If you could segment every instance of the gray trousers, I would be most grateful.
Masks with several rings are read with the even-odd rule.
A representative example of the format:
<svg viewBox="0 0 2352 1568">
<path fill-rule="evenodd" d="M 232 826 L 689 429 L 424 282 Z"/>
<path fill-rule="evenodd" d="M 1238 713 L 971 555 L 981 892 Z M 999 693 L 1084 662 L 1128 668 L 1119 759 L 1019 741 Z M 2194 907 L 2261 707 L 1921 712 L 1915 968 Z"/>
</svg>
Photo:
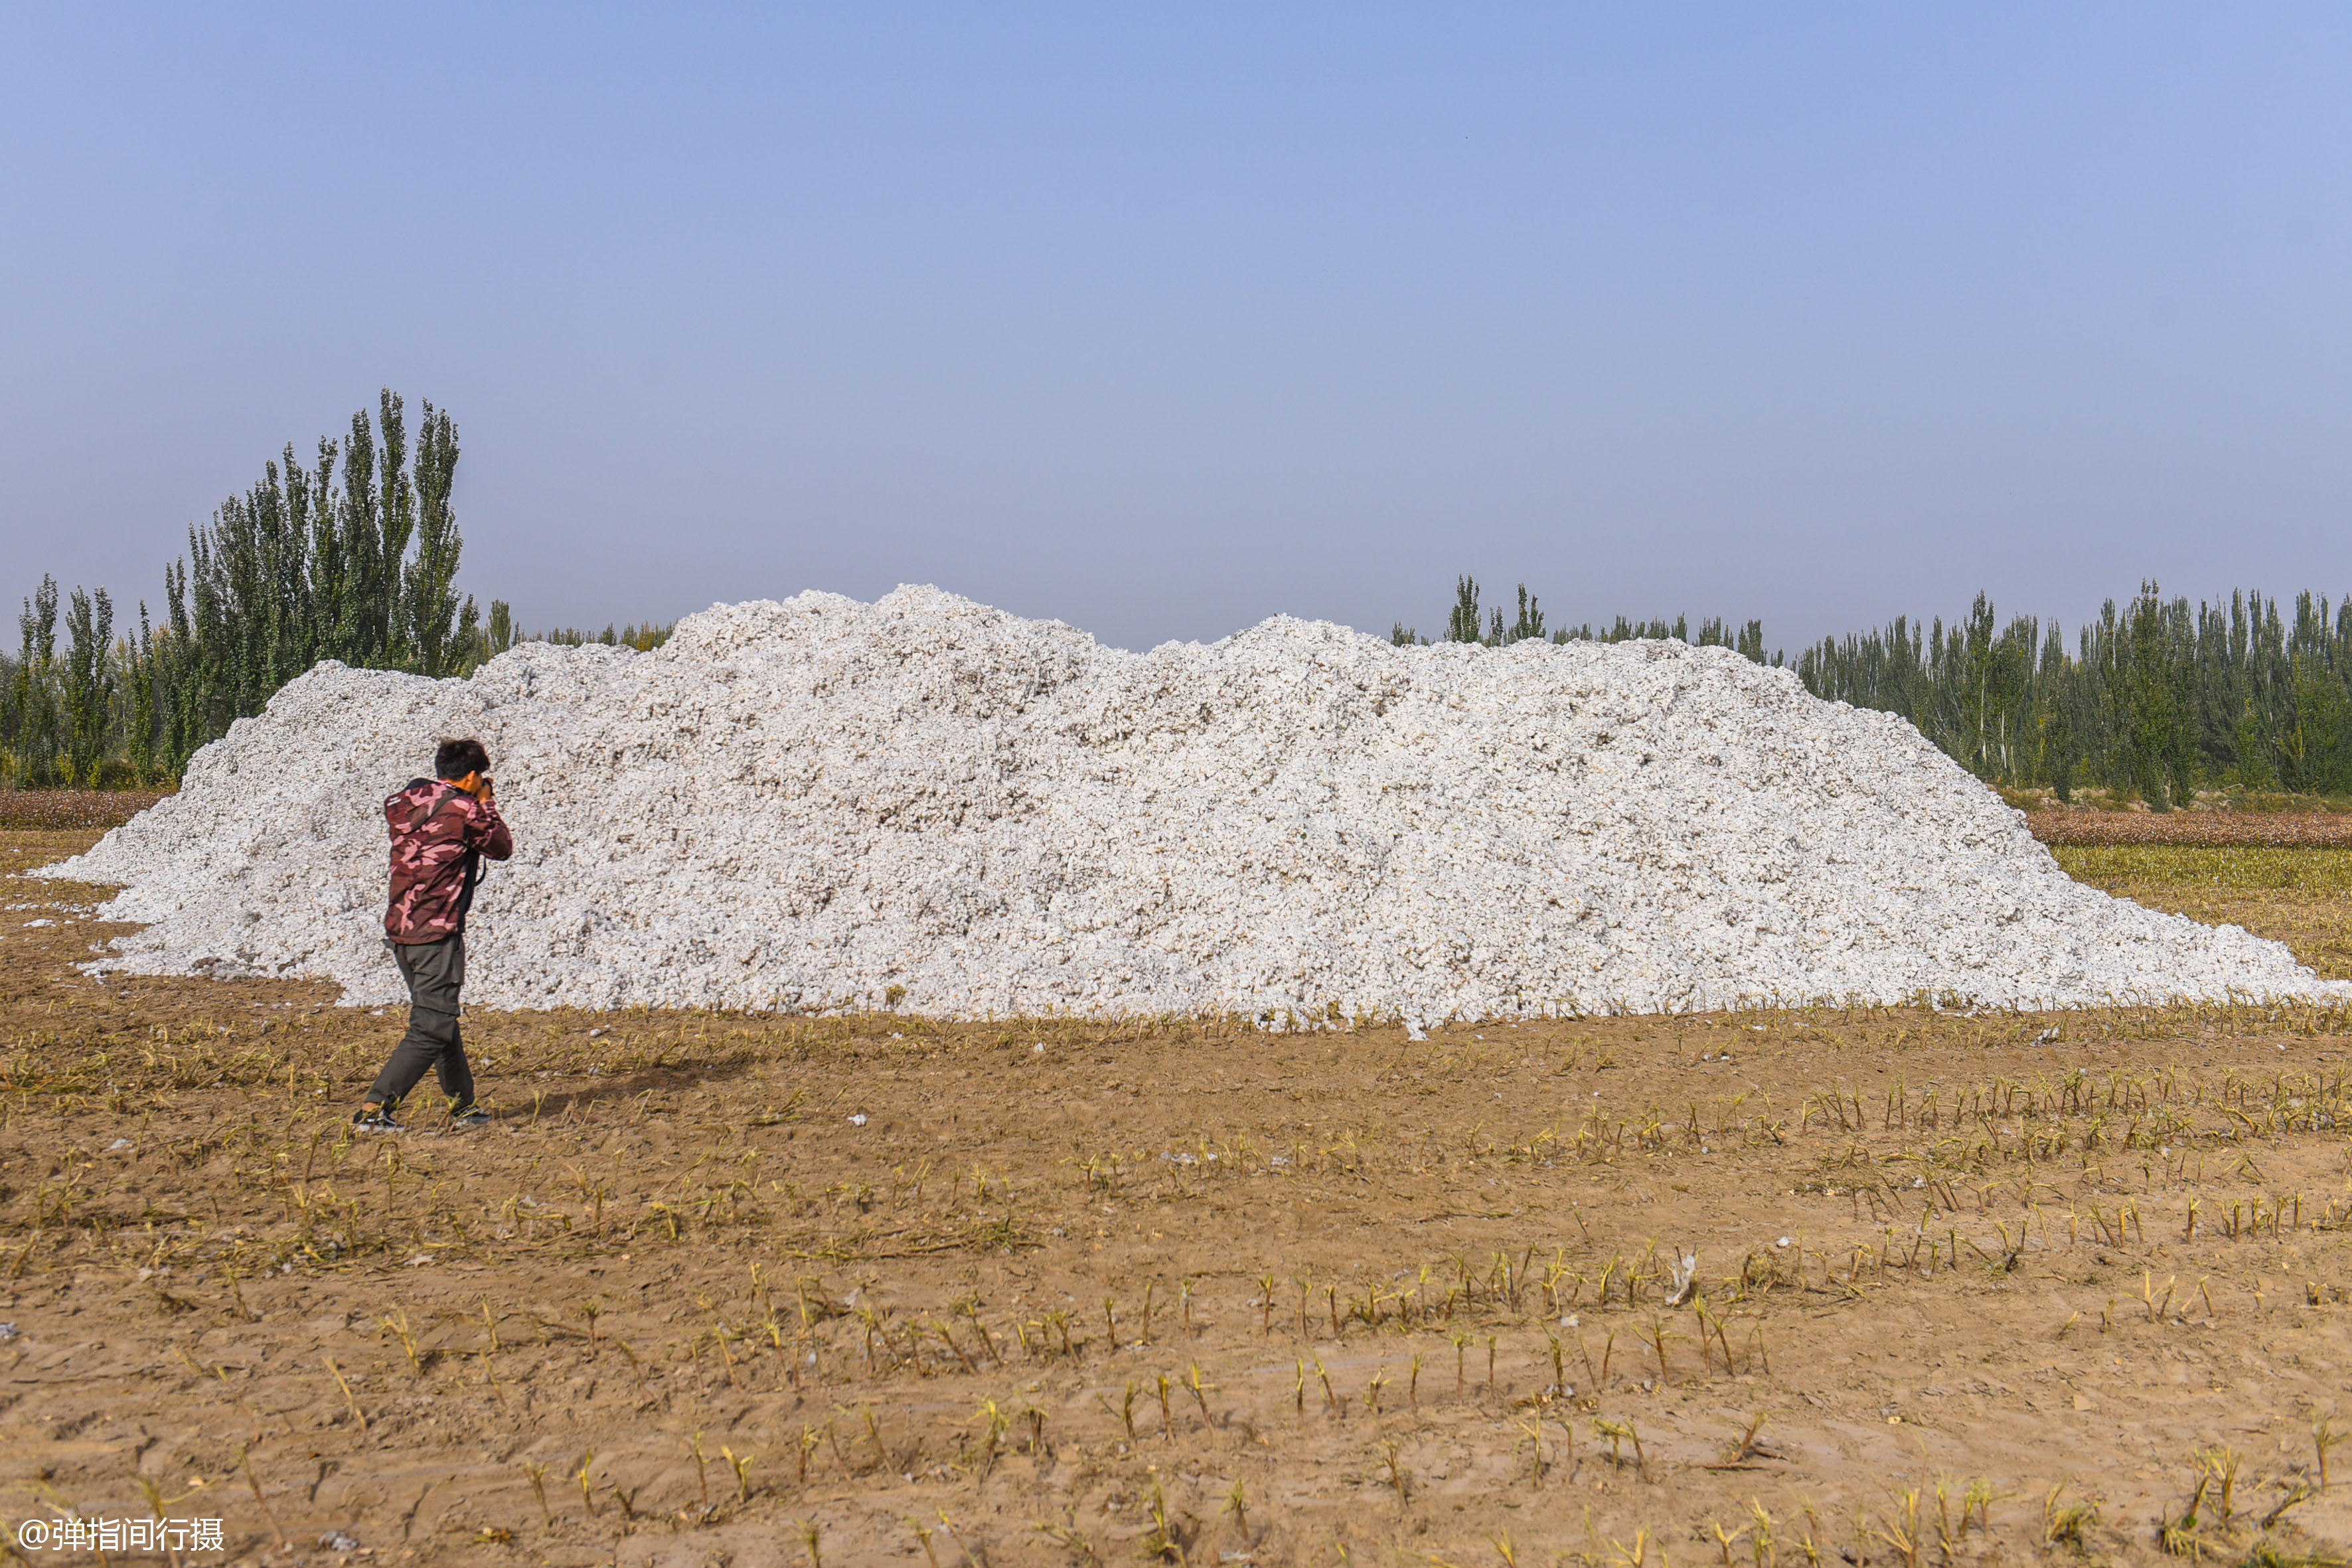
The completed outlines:
<svg viewBox="0 0 2352 1568">
<path fill-rule="evenodd" d="M 460 932 L 434 942 L 389 945 L 411 993 L 412 1004 L 408 1027 L 368 1092 L 366 1100 L 390 1110 L 414 1088 L 429 1068 L 436 1071 L 440 1089 L 455 1113 L 471 1109 L 474 1102 L 474 1082 L 459 1034 L 459 998 L 465 977 L 464 935 Z"/>
</svg>

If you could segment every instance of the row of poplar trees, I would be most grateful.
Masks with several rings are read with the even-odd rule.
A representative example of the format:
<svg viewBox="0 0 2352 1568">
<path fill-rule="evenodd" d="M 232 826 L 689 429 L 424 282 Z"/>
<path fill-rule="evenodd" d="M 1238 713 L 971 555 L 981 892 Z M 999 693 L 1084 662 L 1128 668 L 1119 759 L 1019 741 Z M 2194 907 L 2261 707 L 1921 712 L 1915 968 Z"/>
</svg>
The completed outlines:
<svg viewBox="0 0 2352 1568">
<path fill-rule="evenodd" d="M 16 655 L 0 654 L 0 787 L 159 784 L 176 778 L 191 754 L 321 658 L 439 677 L 464 673 L 519 640 L 507 604 L 493 600 L 487 623 L 454 588 L 462 547 L 451 498 L 459 447 L 453 419 L 426 403 L 412 440 L 402 398 L 384 390 L 373 418 L 355 413 L 346 439 L 322 438 L 308 465 L 290 445 L 252 489 L 224 502 L 166 570 L 160 622 L 141 601 L 136 626 L 116 627 L 116 607 L 104 589 L 60 595 L 50 579 L 24 605 Z M 2291 606 L 2254 592 L 2193 605 L 2150 584 L 2075 632 L 2026 615 L 2000 622 L 1984 595 L 1953 625 L 1907 619 L 1803 649 L 1795 673 L 1815 695 L 1900 714 L 1969 770 L 1996 784 L 2105 788 L 2167 807 L 2209 788 L 2352 795 L 2352 603 L 2301 593 Z M 1489 644 L 1662 638 L 1725 646 L 1760 664 L 1788 662 L 1766 652 L 1761 622 L 1654 620 L 1549 628 L 1538 601 L 1520 586 L 1515 614 L 1482 609 L 1476 582 L 1459 578 L 1445 640 Z M 658 646 L 668 628 L 649 625 L 619 634 L 548 633 L 550 639 Z M 1399 644 L 1427 641 L 1400 623 L 1391 635 Z"/>
<path fill-rule="evenodd" d="M 2001 625 L 1982 594 L 1964 620 L 1923 627 L 1901 618 L 1879 631 L 1825 640 L 1800 657 L 1797 672 L 1816 695 L 1900 713 L 1971 771 L 1994 783 L 2051 787 L 2063 799 L 2083 784 L 2143 798 L 2160 810 L 2204 789 L 2352 795 L 2352 602 L 2302 592 L 2290 605 L 2255 592 L 2235 592 L 2225 601 L 2191 603 L 2147 583 L 2132 600 L 2111 602 L 2069 642 L 2061 625 L 2021 615 Z"/>
<path fill-rule="evenodd" d="M 1901 616 L 1878 630 L 1825 639 L 1797 657 L 1795 673 L 1814 695 L 1900 714 L 1971 772 L 1995 784 L 2051 789 L 2067 800 L 2078 786 L 2103 789 L 2167 809 L 2203 791 L 2352 795 L 2352 596 L 2337 602 L 2303 592 L 2292 603 L 2242 590 L 2213 603 L 2166 597 L 2152 581 L 2122 604 L 2112 600 L 2070 641 L 2060 623 L 2019 615 L 2003 623 L 1981 593 L 1964 619 L 1920 624 Z M 1784 653 L 1766 654 L 1761 621 L 1701 621 L 1695 637 L 1685 618 L 1548 629 L 1538 600 L 1520 585 L 1515 618 L 1497 606 L 1482 614 L 1477 583 L 1459 577 L 1444 640 L 1499 647 L 1530 639 L 1615 642 L 1644 637 L 1728 646 L 1757 663 L 1787 664 Z M 1428 641 L 1400 622 L 1391 641 L 1407 644 Z"/>
<path fill-rule="evenodd" d="M 0 656 L 0 788 L 162 784 L 176 777 L 194 751 L 262 708 L 278 688 L 321 659 L 438 676 L 462 673 L 515 640 L 506 604 L 494 601 L 488 624 L 453 587 L 463 547 L 451 499 L 460 445 L 451 416 L 427 403 L 412 436 L 402 397 L 386 388 L 373 419 L 355 412 L 346 439 L 320 438 L 314 461 L 304 464 L 290 443 L 260 480 L 189 531 L 189 552 L 166 567 L 160 621 L 140 602 L 136 626 L 116 627 L 116 609 L 107 591 L 75 588 L 63 603 L 65 640 L 59 647 L 59 591 L 49 578 L 25 604 L 16 657 Z"/>
</svg>

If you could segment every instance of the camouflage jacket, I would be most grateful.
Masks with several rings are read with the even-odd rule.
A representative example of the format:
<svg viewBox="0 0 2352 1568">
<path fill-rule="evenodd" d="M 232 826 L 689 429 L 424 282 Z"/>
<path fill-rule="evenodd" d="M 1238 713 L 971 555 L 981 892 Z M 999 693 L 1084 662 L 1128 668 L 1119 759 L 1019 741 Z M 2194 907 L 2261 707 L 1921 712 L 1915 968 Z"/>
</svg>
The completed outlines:
<svg viewBox="0 0 2352 1568">
<path fill-rule="evenodd" d="M 388 938 L 397 944 L 417 944 L 437 941 L 462 931 L 483 857 L 502 860 L 512 855 L 512 837 L 494 805 L 486 805 L 443 781 L 416 778 L 387 799 L 383 807 L 391 836 L 389 905 L 384 923 Z"/>
</svg>

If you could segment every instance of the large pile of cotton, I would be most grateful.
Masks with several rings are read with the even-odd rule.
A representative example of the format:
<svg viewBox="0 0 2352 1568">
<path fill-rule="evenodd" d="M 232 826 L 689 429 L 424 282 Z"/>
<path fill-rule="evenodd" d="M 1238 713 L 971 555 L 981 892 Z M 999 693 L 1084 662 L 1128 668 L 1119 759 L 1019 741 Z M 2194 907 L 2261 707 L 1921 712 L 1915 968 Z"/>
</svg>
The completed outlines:
<svg viewBox="0 0 2352 1568">
<path fill-rule="evenodd" d="M 404 994 L 381 941 L 387 793 L 426 772 L 436 735 L 480 736 L 519 850 L 488 870 L 469 927 L 469 1003 L 491 1006 L 900 1007 L 938 1016 L 1234 1012 L 1283 1023 L 1357 1016 L 1436 1017 L 1939 996 L 1990 1005 L 2083 1005 L 2126 999 L 2336 994 L 2276 943 L 2147 910 L 2069 880 L 2009 808 L 1896 718 L 1811 699 L 1790 674 L 1679 642 L 1397 647 L 1334 625 L 1278 618 L 1219 642 L 1128 653 L 929 588 L 903 588 L 871 605 L 824 594 L 717 607 L 685 620 L 659 651 L 523 645 L 459 681 L 319 666 L 194 759 L 181 791 L 57 872 L 123 887 L 108 917 L 149 922 L 102 963 L 141 973 L 323 977 L 367 1005 Z"/>
</svg>

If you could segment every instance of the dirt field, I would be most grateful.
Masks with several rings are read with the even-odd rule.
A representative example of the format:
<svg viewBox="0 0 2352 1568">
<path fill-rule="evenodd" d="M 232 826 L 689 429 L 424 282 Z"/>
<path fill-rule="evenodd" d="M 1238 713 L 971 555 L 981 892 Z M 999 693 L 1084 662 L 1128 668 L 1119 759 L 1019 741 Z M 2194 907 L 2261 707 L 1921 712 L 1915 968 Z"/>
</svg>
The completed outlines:
<svg viewBox="0 0 2352 1568">
<path fill-rule="evenodd" d="M 2047 1016 L 1807 1012 L 1289 1036 L 1190 1025 L 937 1026 L 917 1019 L 785 1020 L 698 1014 L 487 1016 L 467 1025 L 496 1129 L 352 1142 L 344 1118 L 404 1020 L 336 1009 L 314 985 L 86 979 L 93 890 L 5 875 L 86 843 L 87 833 L 0 835 L 0 1513 L 3 1517 L 221 1517 L 232 1560 L 567 1563 L 1295 1563 L 1899 1564 L 2214 1555 L 2226 1562 L 2338 1559 L 2352 1536 L 2352 1448 L 2324 1446 L 2352 1425 L 2352 1104 L 2344 1012 L 2219 1008 Z M 2343 974 L 2343 896 L 2325 883 L 2248 887 L 2220 860 L 2074 867 L 2147 900 L 2279 933 Z"/>
</svg>

